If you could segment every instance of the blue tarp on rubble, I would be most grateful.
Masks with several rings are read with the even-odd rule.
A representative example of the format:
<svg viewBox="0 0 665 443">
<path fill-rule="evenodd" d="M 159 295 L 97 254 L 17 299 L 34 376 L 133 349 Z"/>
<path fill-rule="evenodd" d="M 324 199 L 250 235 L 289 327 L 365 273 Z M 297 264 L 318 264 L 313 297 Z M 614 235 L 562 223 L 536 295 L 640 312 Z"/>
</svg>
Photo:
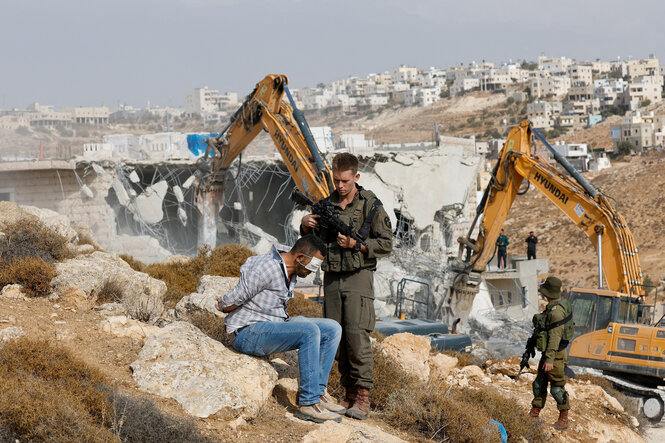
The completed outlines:
<svg viewBox="0 0 665 443">
<path fill-rule="evenodd" d="M 207 146 L 205 142 L 206 138 L 218 136 L 218 133 L 201 133 L 199 134 L 187 134 L 187 142 L 188 148 L 196 158 L 204 154 Z M 211 154 L 214 155 L 214 153 Z"/>
</svg>

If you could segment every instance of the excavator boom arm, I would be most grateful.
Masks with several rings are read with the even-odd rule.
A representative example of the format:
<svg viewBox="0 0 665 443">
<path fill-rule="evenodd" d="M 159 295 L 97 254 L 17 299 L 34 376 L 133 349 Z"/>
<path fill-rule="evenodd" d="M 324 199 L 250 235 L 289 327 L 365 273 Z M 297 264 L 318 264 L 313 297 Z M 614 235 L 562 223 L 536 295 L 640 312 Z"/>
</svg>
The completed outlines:
<svg viewBox="0 0 665 443">
<path fill-rule="evenodd" d="M 494 251 L 494 246 L 514 200 L 518 194 L 523 180 L 526 179 L 563 212 L 586 234 L 597 249 L 601 251 L 602 270 L 609 289 L 624 293 L 639 294 L 643 280 L 637 250 L 631 232 L 622 216 L 611 206 L 607 198 L 597 191 L 594 198 L 586 190 L 590 185 L 586 182 L 584 187 L 546 162 L 531 154 L 531 144 L 532 132 L 528 121 L 524 121 L 511 130 L 501 153 L 498 163 L 479 209 L 483 217 L 474 246 L 475 251 L 469 260 L 472 271 L 483 272 Z"/>
<path fill-rule="evenodd" d="M 259 83 L 231 118 L 229 123 L 218 136 L 207 140 L 208 146 L 204 160 L 213 161 L 208 178 L 208 187 L 212 187 L 214 182 L 219 187 L 223 187 L 225 172 L 232 163 L 262 130 L 266 130 L 272 138 L 298 188 L 315 202 L 328 196 L 333 191 L 330 168 L 322 159 L 310 133 L 307 141 L 302 131 L 310 131 L 301 113 L 299 123 L 294 116 L 298 110 L 282 99 L 286 91 L 288 95 L 288 78 L 283 75 L 268 75 Z M 213 158 L 208 157 L 214 152 Z"/>
</svg>

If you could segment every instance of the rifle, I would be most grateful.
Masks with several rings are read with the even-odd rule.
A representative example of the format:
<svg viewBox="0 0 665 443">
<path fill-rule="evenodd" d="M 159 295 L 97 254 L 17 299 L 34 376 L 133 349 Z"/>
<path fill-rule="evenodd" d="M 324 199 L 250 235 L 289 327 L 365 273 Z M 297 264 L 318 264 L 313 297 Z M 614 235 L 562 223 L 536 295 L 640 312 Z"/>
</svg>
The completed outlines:
<svg viewBox="0 0 665 443">
<path fill-rule="evenodd" d="M 335 232 L 355 239 L 359 244 L 367 246 L 363 239 L 358 234 L 354 232 L 352 228 L 337 217 L 334 210 L 334 206 L 326 199 L 320 201 L 315 203 L 304 194 L 297 189 L 294 189 L 291 196 L 292 201 L 298 204 L 310 207 L 313 214 L 320 216 L 321 220 L 325 222 Z"/>
<path fill-rule="evenodd" d="M 530 358 L 535 357 L 536 341 L 536 335 L 534 334 L 528 339 L 526 344 L 525 351 L 522 356 L 520 364 L 520 369 L 516 377 L 516 382 L 518 381 L 521 374 L 524 368 L 530 368 L 529 363 Z"/>
</svg>

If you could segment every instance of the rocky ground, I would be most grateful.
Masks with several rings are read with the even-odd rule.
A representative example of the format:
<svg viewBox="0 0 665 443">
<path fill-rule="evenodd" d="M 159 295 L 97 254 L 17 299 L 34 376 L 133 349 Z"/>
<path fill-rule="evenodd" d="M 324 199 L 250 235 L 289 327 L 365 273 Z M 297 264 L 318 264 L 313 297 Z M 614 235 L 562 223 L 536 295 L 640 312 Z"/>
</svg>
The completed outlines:
<svg viewBox="0 0 665 443">
<path fill-rule="evenodd" d="M 175 417 L 193 417 L 199 430 L 206 436 L 217 441 L 251 442 L 258 441 L 295 441 L 384 442 L 439 440 L 434 434 L 418 433 L 392 427 L 385 422 L 391 411 L 374 411 L 369 421 L 362 422 L 346 419 L 340 424 L 317 425 L 294 418 L 297 383 L 297 368 L 293 355 L 283 355 L 269 361 L 235 353 L 222 343 L 209 337 L 191 323 L 196 315 L 204 314 L 219 323 L 221 314 L 214 310 L 214 298 L 237 283 L 237 278 L 204 276 L 195 292 L 181 300 L 174 309 L 168 309 L 162 301 L 166 288 L 164 283 L 132 268 L 119 258 L 95 249 L 93 245 L 78 245 L 65 217 L 32 209 L 29 213 L 68 236 L 74 256 L 54 264 L 58 275 L 51 282 L 49 297 L 29 297 L 19 285 L 6 285 L 0 294 L 0 346 L 23 337 L 45 340 L 63 347 L 109 378 L 116 389 L 131 396 L 151 399 L 162 410 Z M 380 352 L 392 366 L 415 381 L 424 394 L 435 392 L 444 401 L 447 392 L 457 392 L 461 399 L 476 392 L 508 403 L 510 417 L 526 416 L 531 398 L 530 383 L 536 374 L 525 372 L 517 383 L 513 379 L 519 367 L 519 359 L 470 363 L 470 359 L 431 352 L 428 339 L 400 333 L 375 343 L 375 353 Z M 569 431 L 561 433 L 550 427 L 557 414 L 553 401 L 545 407 L 541 423 L 543 440 L 577 442 L 642 441 L 635 418 L 600 387 L 585 381 L 572 381 L 569 390 L 574 407 Z M 102 299 L 111 276 L 120 282 L 121 293 L 110 301 Z M 3 203 L 2 212 L 15 220 L 29 212 L 13 204 Z"/>
</svg>

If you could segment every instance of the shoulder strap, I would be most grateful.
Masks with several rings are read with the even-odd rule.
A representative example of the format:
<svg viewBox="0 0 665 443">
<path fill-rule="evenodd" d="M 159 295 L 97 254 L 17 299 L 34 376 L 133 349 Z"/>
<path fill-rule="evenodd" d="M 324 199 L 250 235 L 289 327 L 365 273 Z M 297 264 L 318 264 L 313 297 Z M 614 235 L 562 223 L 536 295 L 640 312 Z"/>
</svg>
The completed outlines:
<svg viewBox="0 0 665 443">
<path fill-rule="evenodd" d="M 548 331 L 557 327 L 565 324 L 572 320 L 573 316 L 572 309 L 569 314 L 563 319 L 559 321 L 553 323 L 545 328 L 545 331 Z M 566 309 L 563 304 L 560 301 L 551 307 L 558 306 L 560 306 L 565 311 Z M 548 311 L 552 310 L 549 308 L 545 310 Z"/>
<path fill-rule="evenodd" d="M 365 205 L 363 209 L 365 216 L 363 224 L 358 232 L 359 237 L 360 237 L 364 240 L 368 238 L 370 231 L 371 225 L 378 209 L 383 203 L 374 195 L 374 199 L 368 214 L 365 210 L 368 202 L 368 200 L 365 201 Z"/>
</svg>

